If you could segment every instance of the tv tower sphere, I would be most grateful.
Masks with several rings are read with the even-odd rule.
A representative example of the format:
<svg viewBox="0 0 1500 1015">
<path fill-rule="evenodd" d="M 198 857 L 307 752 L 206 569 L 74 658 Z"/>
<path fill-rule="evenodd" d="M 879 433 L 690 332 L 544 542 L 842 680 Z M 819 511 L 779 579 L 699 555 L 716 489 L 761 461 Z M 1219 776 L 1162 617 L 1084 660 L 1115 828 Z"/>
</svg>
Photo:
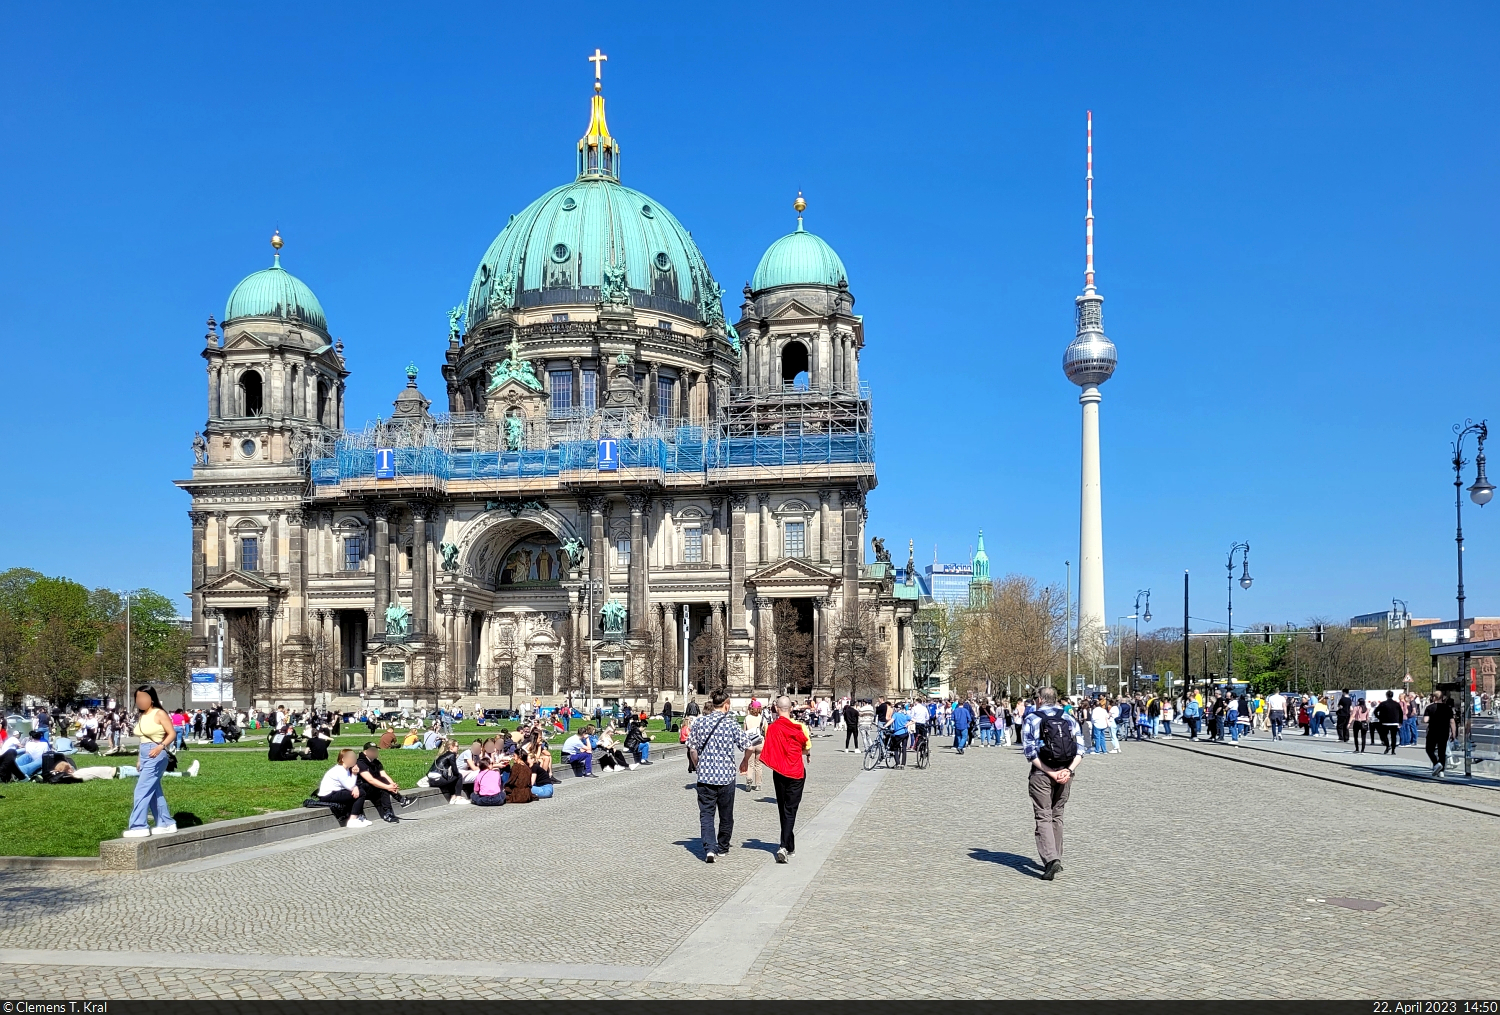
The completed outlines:
<svg viewBox="0 0 1500 1015">
<path fill-rule="evenodd" d="M 1077 334 L 1064 352 L 1063 367 L 1068 379 L 1081 387 L 1096 386 L 1108 380 L 1112 375 L 1118 363 L 1116 347 L 1101 331 L 1088 331 Z"/>
</svg>

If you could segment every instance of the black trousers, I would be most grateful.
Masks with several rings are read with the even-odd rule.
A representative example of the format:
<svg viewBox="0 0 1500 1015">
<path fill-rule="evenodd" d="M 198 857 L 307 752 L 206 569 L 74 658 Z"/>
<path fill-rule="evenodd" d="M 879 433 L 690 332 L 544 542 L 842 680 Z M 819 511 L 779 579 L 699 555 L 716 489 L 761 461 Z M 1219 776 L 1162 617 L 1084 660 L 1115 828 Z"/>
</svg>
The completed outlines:
<svg viewBox="0 0 1500 1015">
<path fill-rule="evenodd" d="M 848 749 L 853 744 L 856 748 L 858 745 L 858 724 L 846 724 L 846 739 L 845 748 Z"/>
<path fill-rule="evenodd" d="M 392 795 L 385 789 L 365 783 L 362 787 L 362 795 L 368 796 L 377 813 L 383 817 L 394 812 L 391 801 Z"/>
<path fill-rule="evenodd" d="M 1446 737 L 1436 738 L 1429 736 L 1425 745 L 1426 752 L 1434 765 L 1440 765 L 1446 768 L 1447 764 L 1447 753 L 1448 741 Z"/>
<path fill-rule="evenodd" d="M 1337 735 L 1339 740 L 1345 742 L 1349 741 L 1350 727 L 1350 721 L 1348 718 L 1338 717 L 1336 724 Z"/>
<path fill-rule="evenodd" d="M 724 854 L 730 849 L 734 820 L 733 814 L 736 788 L 736 783 L 720 786 L 701 783 L 697 784 L 701 837 L 705 851 L 711 850 Z M 718 831 L 715 835 L 715 814 L 717 810 Z"/>
<path fill-rule="evenodd" d="M 364 794 L 357 798 L 353 796 L 350 790 L 340 789 L 329 794 L 321 796 L 317 799 L 336 805 L 329 809 L 340 825 L 345 825 L 352 814 L 357 813 L 362 816 L 364 803 Z"/>
<path fill-rule="evenodd" d="M 780 820 L 780 846 L 789 853 L 795 852 L 794 827 L 804 788 L 805 778 L 791 778 L 773 770 L 773 782 Z"/>
<path fill-rule="evenodd" d="M 1365 722 L 1352 722 L 1351 727 L 1355 752 L 1363 752 L 1370 742 L 1369 724 Z M 1386 740 L 1386 729 L 1382 726 L 1379 730 L 1383 746 Z"/>
</svg>

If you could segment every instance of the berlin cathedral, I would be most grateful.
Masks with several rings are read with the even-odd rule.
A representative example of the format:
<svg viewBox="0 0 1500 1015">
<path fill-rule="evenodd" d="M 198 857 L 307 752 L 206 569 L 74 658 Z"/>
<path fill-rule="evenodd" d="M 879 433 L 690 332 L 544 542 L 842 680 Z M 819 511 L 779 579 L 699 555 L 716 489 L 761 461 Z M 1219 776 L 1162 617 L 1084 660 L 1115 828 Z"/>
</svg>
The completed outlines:
<svg viewBox="0 0 1500 1015">
<path fill-rule="evenodd" d="M 916 586 L 900 581 L 880 540 L 866 541 L 866 498 L 876 485 L 870 394 L 859 378 L 865 331 L 840 256 L 804 225 L 800 194 L 796 228 L 769 245 L 744 289 L 737 323 L 726 323 L 721 289 L 690 233 L 660 202 L 622 184 L 621 146 L 608 130 L 597 50 L 590 120 L 576 147 L 576 176 L 514 213 L 477 264 L 464 305 L 451 310 L 443 371 L 448 411 L 434 413 L 412 366 L 388 416 L 354 429 L 345 422 L 345 352 L 312 290 L 282 265 L 279 233 L 272 265 L 241 280 L 206 334 L 207 422 L 195 438 L 192 477 L 176 483 L 192 497 L 192 667 L 223 667 L 239 704 L 513 707 L 523 701 L 657 705 L 725 688 L 737 701 L 778 692 L 856 697 L 911 689 Z"/>
</svg>

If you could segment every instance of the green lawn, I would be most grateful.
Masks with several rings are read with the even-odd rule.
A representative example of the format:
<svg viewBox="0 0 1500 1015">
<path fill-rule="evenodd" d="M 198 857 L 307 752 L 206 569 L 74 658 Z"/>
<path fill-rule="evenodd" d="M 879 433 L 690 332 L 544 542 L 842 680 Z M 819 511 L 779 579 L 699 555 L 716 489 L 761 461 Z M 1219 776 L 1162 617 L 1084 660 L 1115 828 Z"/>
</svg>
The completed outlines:
<svg viewBox="0 0 1500 1015">
<path fill-rule="evenodd" d="M 63 856 L 97 856 L 100 840 L 117 838 L 127 825 L 136 779 L 110 779 L 57 786 L 34 782 L 0 784 L 0 855 Z M 198 824 L 294 808 L 314 792 L 328 765 L 322 762 L 268 762 L 262 753 L 187 751 L 179 759 L 184 768 L 195 758 L 203 763 L 198 778 L 167 778 L 162 782 L 167 799 L 180 825 Z M 405 789 L 413 786 L 426 772 L 434 752 L 393 750 L 381 753 L 384 766 Z M 80 766 L 134 764 L 133 757 L 95 758 L 80 754 L 74 762 Z"/>
</svg>

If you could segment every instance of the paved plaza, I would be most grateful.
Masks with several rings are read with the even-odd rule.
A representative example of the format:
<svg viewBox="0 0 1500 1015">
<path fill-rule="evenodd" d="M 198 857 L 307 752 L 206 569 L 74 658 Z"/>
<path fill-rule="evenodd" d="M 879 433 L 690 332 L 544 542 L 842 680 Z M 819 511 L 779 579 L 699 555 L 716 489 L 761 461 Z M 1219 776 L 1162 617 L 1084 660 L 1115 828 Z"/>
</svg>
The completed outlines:
<svg viewBox="0 0 1500 1015">
<path fill-rule="evenodd" d="M 1500 878 L 1487 854 L 1500 817 L 1156 744 L 1126 744 L 1124 754 L 1085 759 L 1068 810 L 1065 870 L 1054 883 L 1038 880 L 1022 759 L 1013 748 L 936 751 L 930 770 L 860 773 L 859 760 L 818 739 L 810 768 L 796 858 L 786 867 L 773 864 L 777 817 L 770 792 L 739 794 L 733 853 L 712 867 L 698 860 L 696 808 L 682 760 L 561 786 L 555 800 L 516 807 L 438 809 L 392 827 L 345 831 L 136 874 L 0 871 L 0 973 L 14 997 L 420 998 L 521 996 L 594 998 L 769 997 L 1161 998 L 1496 996 L 1500 979 L 1484 935 L 1500 915 Z M 1500 794 L 1483 787 L 1421 786 L 1436 800 L 1486 799 L 1500 811 Z"/>
</svg>

